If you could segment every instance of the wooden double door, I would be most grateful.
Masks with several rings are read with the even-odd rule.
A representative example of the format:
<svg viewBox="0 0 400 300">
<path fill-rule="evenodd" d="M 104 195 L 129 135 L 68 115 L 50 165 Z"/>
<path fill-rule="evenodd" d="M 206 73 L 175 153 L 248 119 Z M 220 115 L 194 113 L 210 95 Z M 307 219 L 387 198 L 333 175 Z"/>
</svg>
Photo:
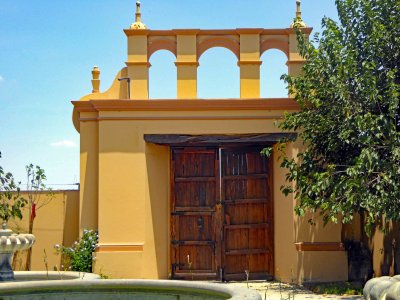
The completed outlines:
<svg viewBox="0 0 400 300">
<path fill-rule="evenodd" d="M 248 275 L 250 279 L 273 278 L 273 227 L 271 162 L 265 157 L 260 155 L 261 147 L 232 147 L 222 148 L 218 147 L 198 148 L 193 147 L 179 148 L 171 147 L 171 250 L 172 278 L 195 279 L 244 280 Z"/>
</svg>

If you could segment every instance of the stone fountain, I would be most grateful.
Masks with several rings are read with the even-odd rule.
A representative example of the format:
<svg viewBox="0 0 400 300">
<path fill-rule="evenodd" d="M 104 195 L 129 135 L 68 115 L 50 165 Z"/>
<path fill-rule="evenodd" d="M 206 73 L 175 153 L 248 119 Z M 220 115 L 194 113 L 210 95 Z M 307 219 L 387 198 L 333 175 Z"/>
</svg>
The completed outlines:
<svg viewBox="0 0 400 300">
<path fill-rule="evenodd" d="M 34 244 L 35 240 L 34 235 L 30 234 L 13 234 L 12 230 L 6 228 L 6 223 L 3 223 L 2 228 L 0 231 L 0 281 L 11 281 L 15 280 L 13 271 L 11 265 L 11 261 L 15 251 L 24 250 L 29 248 Z"/>
</svg>

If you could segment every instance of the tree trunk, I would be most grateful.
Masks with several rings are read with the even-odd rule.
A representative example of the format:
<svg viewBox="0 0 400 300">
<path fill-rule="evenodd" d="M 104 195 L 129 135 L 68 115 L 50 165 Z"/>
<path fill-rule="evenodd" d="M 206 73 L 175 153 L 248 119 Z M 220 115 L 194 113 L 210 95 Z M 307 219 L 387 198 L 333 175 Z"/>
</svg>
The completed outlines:
<svg viewBox="0 0 400 300">
<path fill-rule="evenodd" d="M 25 268 L 26 271 L 30 271 L 31 266 L 32 248 L 31 246 L 28 250 L 27 248 L 27 254 Z M 29 224 L 29 229 L 28 233 L 31 234 L 32 234 L 33 230 L 33 225 L 34 219 L 32 218 L 31 211 L 30 215 Z"/>
</svg>

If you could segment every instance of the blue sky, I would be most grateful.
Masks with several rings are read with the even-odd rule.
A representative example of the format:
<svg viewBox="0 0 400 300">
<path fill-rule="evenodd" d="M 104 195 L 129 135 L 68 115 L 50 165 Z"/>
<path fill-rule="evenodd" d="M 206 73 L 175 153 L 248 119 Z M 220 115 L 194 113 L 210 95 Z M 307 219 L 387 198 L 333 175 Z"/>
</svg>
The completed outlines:
<svg viewBox="0 0 400 300">
<path fill-rule="evenodd" d="M 91 91 L 91 68 L 97 64 L 101 70 L 101 91 L 106 90 L 126 60 L 126 38 L 122 30 L 134 21 L 135 0 L 77 0 L 59 1 L 39 0 L 35 1 L 21 0 L 0 0 L 0 150 L 2 154 L 0 164 L 6 170 L 12 172 L 17 180 L 25 183 L 25 165 L 32 163 L 44 168 L 48 178 L 47 183 L 54 188 L 73 188 L 72 184 L 65 186 L 59 185 L 79 182 L 79 135 L 75 130 L 71 121 L 72 107 L 71 100 L 76 100 Z M 295 14 L 295 0 L 201 0 L 142 0 L 142 20 L 151 29 L 194 28 L 224 29 L 235 28 L 288 28 Z M 199 97 L 237 97 L 239 93 L 239 72 L 234 55 L 225 49 L 213 48 L 202 55 L 198 72 L 198 83 Z M 176 72 L 173 64 L 174 56 L 166 51 L 160 51 L 151 56 L 150 83 L 150 98 L 174 98 L 176 93 Z M 286 72 L 285 55 L 272 49 L 262 56 L 263 64 L 261 68 L 261 96 L 272 97 L 285 96 L 286 92 L 283 84 L 279 79 L 280 75 Z M 321 20 L 324 15 L 337 20 L 337 15 L 334 0 L 302 0 L 303 20 L 317 32 L 321 31 Z"/>
</svg>

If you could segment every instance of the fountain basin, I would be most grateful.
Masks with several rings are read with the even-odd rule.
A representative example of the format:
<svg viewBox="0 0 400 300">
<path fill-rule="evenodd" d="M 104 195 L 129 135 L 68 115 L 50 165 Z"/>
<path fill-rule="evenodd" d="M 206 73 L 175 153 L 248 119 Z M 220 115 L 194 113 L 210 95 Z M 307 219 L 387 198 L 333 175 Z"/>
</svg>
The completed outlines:
<svg viewBox="0 0 400 300">
<path fill-rule="evenodd" d="M 14 272 L 15 281 L 11 282 L 13 283 L 18 282 L 39 281 L 41 282 L 49 280 L 49 281 L 56 280 L 89 280 L 100 279 L 100 275 L 92 273 L 79 272 L 69 271 L 47 271 L 49 272 L 43 271 L 18 271 Z M 0 283 L 0 291 L 4 285 Z"/>
<path fill-rule="evenodd" d="M 100 300 L 117 299 L 122 300 L 135 299 L 150 300 L 154 299 L 167 300 L 201 300 L 206 299 L 257 300 L 261 300 L 261 296 L 253 290 L 241 288 L 235 288 L 213 283 L 164 280 L 145 280 L 123 279 L 108 279 L 104 280 L 94 279 L 82 280 L 56 280 L 34 281 L 21 281 L 0 283 L 0 298 L 3 300 L 26 300 L 30 299 L 35 300 L 45 300 L 49 299 L 56 300 L 70 300 L 91 299 Z"/>
<path fill-rule="evenodd" d="M 14 281 L 14 273 L 11 267 L 11 260 L 15 251 L 28 249 L 35 243 L 35 239 L 34 235 L 30 234 L 13 234 L 12 230 L 6 228 L 6 223 L 3 223 L 2 228 L 0 231 L 0 281 Z"/>
</svg>

